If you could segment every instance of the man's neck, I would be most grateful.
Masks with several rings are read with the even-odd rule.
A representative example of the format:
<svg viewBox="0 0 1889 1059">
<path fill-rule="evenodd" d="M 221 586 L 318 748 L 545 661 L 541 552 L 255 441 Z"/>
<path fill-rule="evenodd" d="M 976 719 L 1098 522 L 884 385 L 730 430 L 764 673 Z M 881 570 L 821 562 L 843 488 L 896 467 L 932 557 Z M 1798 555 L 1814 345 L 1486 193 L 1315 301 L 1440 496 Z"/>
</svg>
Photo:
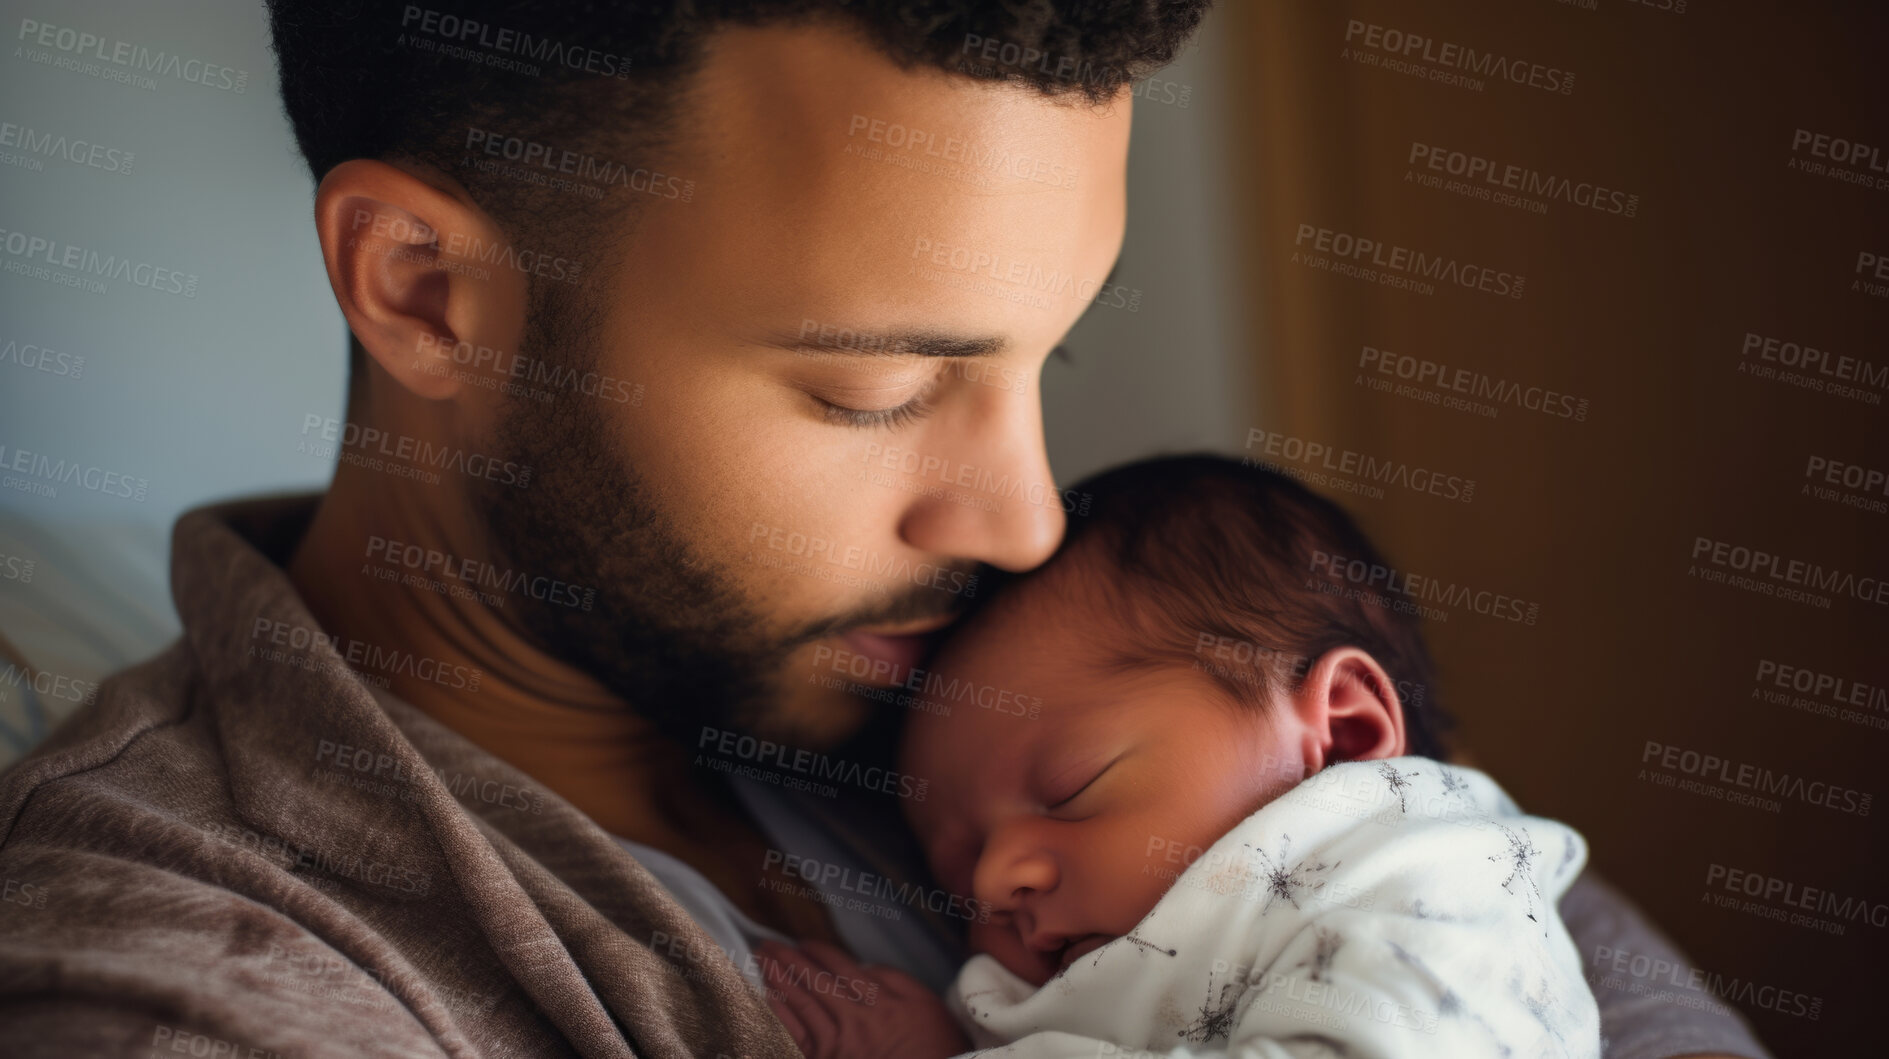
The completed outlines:
<svg viewBox="0 0 1889 1059">
<path fill-rule="evenodd" d="M 477 542 L 415 506 L 405 495 L 359 479 L 370 473 L 343 465 L 288 566 L 288 577 L 325 631 L 371 645 L 380 653 L 402 652 L 427 662 L 425 672 L 477 673 L 476 691 L 419 678 L 410 666 L 386 676 L 392 693 L 529 775 L 615 835 L 664 850 L 695 866 L 740 906 L 755 915 L 756 869 L 766 845 L 726 792 L 690 766 L 686 749 L 656 734 L 651 725 L 592 677 L 550 656 L 502 618 L 503 608 L 432 591 L 424 585 L 438 579 L 368 555 L 368 542 L 377 538 L 470 559 L 480 555 Z"/>
</svg>

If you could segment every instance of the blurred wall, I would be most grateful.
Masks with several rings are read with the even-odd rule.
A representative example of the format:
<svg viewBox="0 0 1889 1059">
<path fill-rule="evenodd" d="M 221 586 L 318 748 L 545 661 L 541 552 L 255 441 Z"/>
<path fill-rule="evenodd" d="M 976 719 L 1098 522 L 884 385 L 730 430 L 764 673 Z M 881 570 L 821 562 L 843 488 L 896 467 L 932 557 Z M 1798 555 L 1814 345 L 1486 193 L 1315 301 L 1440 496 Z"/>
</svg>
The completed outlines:
<svg viewBox="0 0 1889 1059">
<path fill-rule="evenodd" d="M 1073 328 L 1067 341 L 1070 359 L 1051 359 L 1044 371 L 1045 419 L 1052 465 L 1064 485 L 1097 470 L 1158 452 L 1226 448 L 1253 418 L 1268 392 L 1256 385 L 1252 318 L 1238 272 L 1238 232 L 1228 227 L 1229 205 L 1237 191 L 1225 130 L 1238 119 L 1241 102 L 1228 91 L 1227 74 L 1232 58 L 1222 8 L 1209 13 L 1190 50 L 1137 90 L 1129 159 L 1129 223 L 1114 282 L 1142 295 L 1133 312 L 1097 302 Z"/>
<path fill-rule="evenodd" d="M 1276 409 L 1235 444 L 1313 482 L 1357 512 L 1399 569 L 1396 593 L 1361 569 L 1358 589 L 1427 607 L 1444 700 L 1461 720 L 1461 745 L 1532 810 L 1571 821 L 1590 838 L 1593 864 L 1648 908 L 1783 1056 L 1878 1053 L 1876 959 L 1889 941 L 1889 850 L 1878 806 L 1889 736 L 1889 408 L 1889 208 L 1889 112 L 1883 105 L 1884 9 L 1845 5 L 1490 3 L 1288 2 L 1227 7 L 1246 60 L 1232 67 L 1240 194 L 1227 202 L 1241 216 L 1263 391 Z M 1608 954 L 1583 952 L 1597 989 L 1664 991 L 1673 1004 L 1717 1003 L 1697 986 L 1614 969 Z"/>
<path fill-rule="evenodd" d="M 40 524 L 103 520 L 166 529 L 178 512 L 205 499 L 288 485 L 317 487 L 329 477 L 329 464 L 295 451 L 304 414 L 338 415 L 345 373 L 345 329 L 329 293 L 312 222 L 312 189 L 281 112 L 263 8 L 253 0 L 188 0 L 160 5 L 113 0 L 6 0 L 7 54 L 0 71 L 0 139 L 0 224 L 9 234 L 0 249 L 0 401 L 0 443 L 143 482 L 142 499 L 114 495 L 120 488 L 58 485 L 53 496 L 0 487 L 0 510 Z M 99 76 L 119 68 L 88 58 L 62 30 L 179 54 L 206 84 L 160 75 L 128 83 Z M 85 273 L 51 265 L 21 245 L 21 235 L 68 247 L 131 259 L 138 271 L 87 289 L 47 276 Z M 50 372 L 23 365 L 41 357 L 24 346 L 53 351 Z"/>
<path fill-rule="evenodd" d="M 160 5 L 113 0 L 5 0 L 0 6 L 8 40 L 0 68 L 0 457 L 0 670 L 0 766 L 20 755 L 78 705 L 73 691 L 158 650 L 178 632 L 167 589 L 169 527 L 181 511 L 209 499 L 281 488 L 320 488 L 332 464 L 296 451 L 303 417 L 339 415 L 345 374 L 345 327 L 329 293 L 312 224 L 312 188 L 282 116 L 262 6 L 252 0 L 181 0 Z M 122 77 L 124 68 L 92 57 L 122 45 L 179 56 L 177 75 Z M 57 681 L 41 694 L 9 668 L 20 656 Z"/>
</svg>

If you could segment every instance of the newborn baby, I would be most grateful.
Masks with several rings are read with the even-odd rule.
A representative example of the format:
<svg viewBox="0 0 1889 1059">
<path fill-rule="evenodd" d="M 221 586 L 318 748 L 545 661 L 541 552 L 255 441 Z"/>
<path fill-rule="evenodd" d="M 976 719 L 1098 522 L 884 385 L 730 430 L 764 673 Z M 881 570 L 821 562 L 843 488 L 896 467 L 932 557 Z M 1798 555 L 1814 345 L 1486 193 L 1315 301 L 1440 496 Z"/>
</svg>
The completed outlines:
<svg viewBox="0 0 1889 1059">
<path fill-rule="evenodd" d="M 809 1056 L 948 1056 L 980 1047 L 1005 1056 L 1598 1057 L 1599 1014 L 1555 905 L 1586 860 L 1585 842 L 1571 828 L 1522 813 L 1485 774 L 1438 762 L 1429 662 L 1414 621 L 1393 599 L 1359 592 L 1345 572 L 1384 564 L 1343 510 L 1283 477 L 1212 456 L 1136 463 L 1091 482 L 1093 516 L 1076 524 L 1050 564 L 999 593 L 939 650 L 934 672 L 1042 700 L 1034 718 L 969 708 L 915 715 L 903 741 L 901 772 L 928 780 L 930 795 L 907 808 L 940 885 L 988 909 L 969 929 L 970 958 L 943 1003 L 894 972 L 872 1006 L 789 994 L 774 1005 Z M 851 970 L 837 950 L 812 946 L 771 956 Z"/>
</svg>

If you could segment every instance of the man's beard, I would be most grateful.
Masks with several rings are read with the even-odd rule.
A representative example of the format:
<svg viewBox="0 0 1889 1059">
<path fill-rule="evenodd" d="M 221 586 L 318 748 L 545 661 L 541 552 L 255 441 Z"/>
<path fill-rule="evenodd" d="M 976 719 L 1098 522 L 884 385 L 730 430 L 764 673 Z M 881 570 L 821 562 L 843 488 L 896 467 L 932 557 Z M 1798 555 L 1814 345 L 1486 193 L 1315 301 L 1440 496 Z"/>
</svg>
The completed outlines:
<svg viewBox="0 0 1889 1059">
<path fill-rule="evenodd" d="M 625 406 L 569 387 L 550 387 L 557 395 L 552 402 L 513 397 L 496 431 L 494 456 L 532 469 L 528 488 L 481 480 L 472 499 L 486 529 L 493 561 L 534 577 L 551 578 L 593 593 L 588 611 L 561 601 L 516 596 L 505 601 L 522 631 L 556 658 L 591 675 L 672 739 L 694 746 L 705 727 L 791 737 L 776 720 L 784 666 L 792 650 L 851 626 L 908 621 L 959 609 L 941 605 L 936 589 L 914 588 L 868 611 L 832 617 L 785 632 L 754 605 L 729 570 L 693 548 L 613 441 L 608 410 Z M 523 355 L 550 367 L 560 381 L 599 366 L 599 311 L 576 295 L 534 292 Z"/>
</svg>

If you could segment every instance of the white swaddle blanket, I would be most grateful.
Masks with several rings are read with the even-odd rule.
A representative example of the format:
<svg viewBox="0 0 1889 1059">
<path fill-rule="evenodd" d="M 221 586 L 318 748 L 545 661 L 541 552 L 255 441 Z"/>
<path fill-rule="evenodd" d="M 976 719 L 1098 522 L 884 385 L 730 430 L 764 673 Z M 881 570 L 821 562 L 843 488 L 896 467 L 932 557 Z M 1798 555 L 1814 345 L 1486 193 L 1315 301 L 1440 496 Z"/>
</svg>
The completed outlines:
<svg viewBox="0 0 1889 1059">
<path fill-rule="evenodd" d="M 946 998 L 982 1054 L 1057 1059 L 1135 1056 L 1345 1057 L 1351 1059 L 1599 1057 L 1599 1013 L 1555 904 L 1587 860 L 1586 841 L 1564 824 L 1523 814 L 1494 781 L 1479 771 L 1415 756 L 1332 765 L 1255 812 L 1195 860 L 1133 931 L 1080 958 L 1038 990 L 981 953 L 964 966 Z"/>
</svg>

